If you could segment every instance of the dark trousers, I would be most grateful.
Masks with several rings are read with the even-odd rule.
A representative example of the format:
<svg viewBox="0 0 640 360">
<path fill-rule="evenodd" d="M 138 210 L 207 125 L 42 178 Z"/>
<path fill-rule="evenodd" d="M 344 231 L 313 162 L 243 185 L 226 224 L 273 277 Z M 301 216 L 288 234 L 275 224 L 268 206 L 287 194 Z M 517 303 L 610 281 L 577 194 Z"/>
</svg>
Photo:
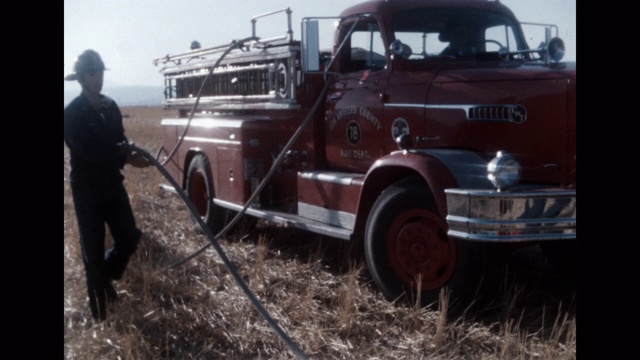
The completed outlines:
<svg viewBox="0 0 640 360">
<path fill-rule="evenodd" d="M 110 279 L 120 279 L 131 256 L 135 251 L 142 232 L 137 228 L 127 193 L 124 187 L 121 183 L 107 189 L 78 185 L 72 186 L 72 192 L 83 256 L 90 309 L 94 318 L 104 320 L 106 316 L 106 305 L 110 297 L 108 290 L 114 291 L 110 284 Z M 113 239 L 113 246 L 105 252 L 105 223 L 108 225 Z"/>
</svg>

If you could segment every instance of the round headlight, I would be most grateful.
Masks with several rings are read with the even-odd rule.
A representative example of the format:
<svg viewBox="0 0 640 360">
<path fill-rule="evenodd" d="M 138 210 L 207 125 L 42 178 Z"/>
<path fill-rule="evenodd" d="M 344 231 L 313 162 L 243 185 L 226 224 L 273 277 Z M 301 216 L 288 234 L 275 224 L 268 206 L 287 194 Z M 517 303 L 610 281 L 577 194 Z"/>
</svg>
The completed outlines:
<svg viewBox="0 0 640 360">
<path fill-rule="evenodd" d="M 494 159 L 491 160 L 487 166 L 487 170 L 488 178 L 497 189 L 500 190 L 506 189 L 514 185 L 519 181 L 521 170 L 520 164 L 510 155 L 501 151 L 499 151 Z"/>
</svg>

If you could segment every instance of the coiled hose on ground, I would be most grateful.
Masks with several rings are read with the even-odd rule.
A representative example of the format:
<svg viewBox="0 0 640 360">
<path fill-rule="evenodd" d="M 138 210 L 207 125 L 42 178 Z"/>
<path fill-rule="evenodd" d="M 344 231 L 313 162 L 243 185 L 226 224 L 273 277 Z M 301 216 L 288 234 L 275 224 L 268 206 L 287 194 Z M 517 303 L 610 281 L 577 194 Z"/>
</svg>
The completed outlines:
<svg viewBox="0 0 640 360">
<path fill-rule="evenodd" d="M 140 154 L 159 170 L 164 177 L 168 180 L 180 196 L 209 240 L 208 244 L 190 256 L 170 266 L 175 267 L 191 259 L 201 253 L 212 244 L 215 249 L 238 284 L 262 316 L 283 340 L 295 355 L 302 359 L 308 359 L 302 351 L 288 336 L 280 327 L 269 314 L 246 284 L 224 252 L 217 240 L 232 228 L 242 217 L 250 205 L 261 192 L 280 165 L 286 154 L 297 140 L 304 129 L 311 121 L 329 87 L 330 81 L 326 81 L 324 86 L 316 101 L 303 121 L 273 163 L 270 169 L 246 203 L 242 210 L 215 236 L 210 229 L 202 219 L 198 211 L 178 182 L 165 170 L 164 165 L 175 153 L 188 127 L 184 131 L 175 148 L 168 154 L 166 162 L 160 163 L 157 159 L 161 151 L 154 157 L 143 149 L 131 144 L 120 144 L 124 152 L 136 152 Z M 235 42 L 225 52 L 211 69 L 208 76 L 210 75 L 223 57 L 234 48 L 253 38 L 248 38 L 241 41 Z M 200 90 L 189 119 L 191 120 L 199 102 L 202 86 Z"/>
<path fill-rule="evenodd" d="M 140 154 L 159 170 L 164 177 L 168 180 L 175 189 L 189 209 L 209 240 L 211 245 L 213 245 L 225 265 L 235 280 L 262 316 L 291 350 L 299 359 L 308 359 L 301 349 L 296 345 L 270 315 L 262 305 L 236 270 L 235 266 L 231 262 L 217 241 L 217 237 L 213 235 L 211 231 L 202 219 L 194 205 L 191 201 L 188 196 L 177 182 L 167 171 L 162 164 L 146 151 L 132 144 L 120 144 L 122 151 L 130 152 L 134 151 Z"/>
</svg>

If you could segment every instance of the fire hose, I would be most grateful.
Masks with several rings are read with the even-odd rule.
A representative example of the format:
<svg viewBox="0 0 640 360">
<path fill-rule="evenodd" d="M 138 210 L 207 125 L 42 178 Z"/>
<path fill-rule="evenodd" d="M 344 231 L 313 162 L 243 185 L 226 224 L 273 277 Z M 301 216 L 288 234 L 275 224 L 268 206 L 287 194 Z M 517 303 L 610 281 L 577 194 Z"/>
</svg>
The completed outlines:
<svg viewBox="0 0 640 360">
<path fill-rule="evenodd" d="M 195 206 L 184 191 L 181 186 L 168 172 L 158 160 L 146 151 L 138 147 L 132 143 L 120 143 L 121 151 L 127 153 L 136 152 L 142 156 L 159 170 L 164 177 L 169 181 L 187 206 L 189 210 L 209 240 L 208 244 L 190 256 L 177 263 L 172 264 L 171 268 L 181 264 L 194 257 L 212 245 L 220 256 L 224 264 L 230 272 L 235 280 L 262 316 L 297 356 L 302 359 L 308 359 L 302 351 L 288 336 L 269 314 L 256 297 L 242 278 L 237 272 L 234 266 L 224 252 L 217 239 L 222 236 L 239 221 L 256 197 L 258 196 L 284 159 L 286 154 L 302 133 L 305 127 L 309 124 L 321 102 L 331 82 L 327 80 L 315 103 L 303 121 L 275 160 L 269 171 L 265 176 L 246 203 L 242 210 L 215 236 L 203 220 Z"/>
<path fill-rule="evenodd" d="M 146 151 L 132 144 L 121 143 L 120 145 L 122 151 L 130 152 L 134 151 L 141 155 L 145 158 L 160 171 L 165 178 L 172 184 L 194 217 L 217 252 L 222 260 L 224 264 L 238 284 L 259 312 L 268 323 L 284 341 L 291 350 L 301 359 L 308 359 L 302 351 L 288 336 L 269 314 L 246 284 L 233 265 L 217 241 L 217 237 L 213 235 L 211 231 L 202 219 L 194 205 L 178 183 L 171 176 L 159 161 Z M 227 229 L 223 229 L 222 233 Z"/>
</svg>

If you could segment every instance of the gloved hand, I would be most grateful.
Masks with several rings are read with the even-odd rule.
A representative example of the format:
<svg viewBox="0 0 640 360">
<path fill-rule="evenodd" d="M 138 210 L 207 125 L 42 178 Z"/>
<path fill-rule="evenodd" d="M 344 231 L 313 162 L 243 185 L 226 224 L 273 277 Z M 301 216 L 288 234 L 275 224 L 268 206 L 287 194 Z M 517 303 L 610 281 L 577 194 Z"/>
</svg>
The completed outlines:
<svg viewBox="0 0 640 360">
<path fill-rule="evenodd" d="M 152 164 L 141 154 L 135 151 L 135 143 L 129 143 L 123 142 L 116 145 L 120 148 L 121 153 L 127 155 L 126 163 L 127 163 L 139 168 L 143 168 Z"/>
</svg>

